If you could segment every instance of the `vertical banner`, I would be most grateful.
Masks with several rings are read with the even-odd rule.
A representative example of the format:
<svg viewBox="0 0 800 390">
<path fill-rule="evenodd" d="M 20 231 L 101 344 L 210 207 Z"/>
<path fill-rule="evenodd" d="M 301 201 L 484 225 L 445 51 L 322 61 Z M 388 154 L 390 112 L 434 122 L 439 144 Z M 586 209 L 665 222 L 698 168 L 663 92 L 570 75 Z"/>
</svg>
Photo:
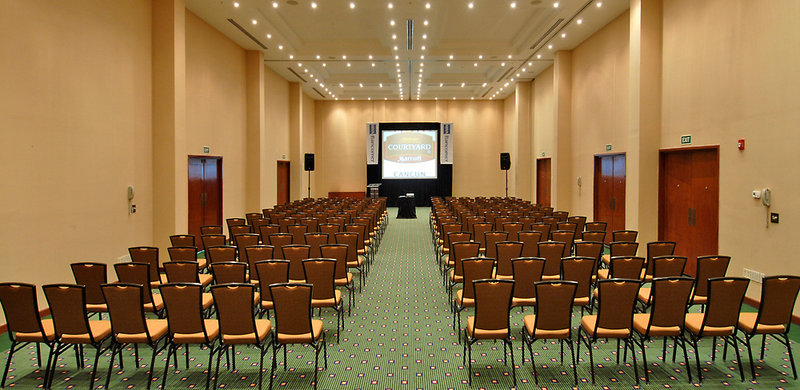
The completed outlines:
<svg viewBox="0 0 800 390">
<path fill-rule="evenodd" d="M 453 165 L 453 146 L 452 123 L 441 123 L 440 160 L 441 164 L 446 164 Z"/>
<path fill-rule="evenodd" d="M 367 137 L 366 141 L 367 165 L 377 165 L 379 161 L 378 160 L 379 146 L 378 123 L 367 123 Z"/>
</svg>

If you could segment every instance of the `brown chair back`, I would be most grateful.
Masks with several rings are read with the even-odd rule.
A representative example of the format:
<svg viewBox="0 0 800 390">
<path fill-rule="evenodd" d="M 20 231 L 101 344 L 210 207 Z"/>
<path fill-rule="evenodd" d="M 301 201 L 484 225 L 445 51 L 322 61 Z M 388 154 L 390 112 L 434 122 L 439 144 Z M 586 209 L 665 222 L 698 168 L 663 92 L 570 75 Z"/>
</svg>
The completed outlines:
<svg viewBox="0 0 800 390">
<path fill-rule="evenodd" d="M 609 244 L 610 257 L 627 256 L 636 256 L 639 244 L 635 242 L 629 241 L 614 241 Z"/>
<path fill-rule="evenodd" d="M 283 233 L 289 233 L 288 226 L 293 225 L 298 223 L 297 219 L 290 217 L 283 217 L 278 220 L 278 223 L 280 227 L 280 232 Z"/>
<path fill-rule="evenodd" d="M 262 301 L 271 301 L 272 299 L 269 286 L 278 283 L 287 283 L 289 279 L 289 272 L 290 262 L 287 260 L 264 260 L 255 263 L 255 268 L 259 283 Z"/>
<path fill-rule="evenodd" d="M 552 216 L 552 217 L 557 218 L 559 222 L 564 222 L 567 220 L 569 213 L 568 211 L 553 211 Z"/>
<path fill-rule="evenodd" d="M 505 330 L 504 334 L 491 332 L 501 337 L 492 337 L 503 339 L 508 337 L 510 329 L 509 322 L 509 315 L 511 304 L 514 285 L 514 281 L 510 280 L 486 279 L 472 281 L 475 294 L 475 309 L 474 330 L 499 331 Z M 473 333 L 472 337 L 476 337 Z"/>
<path fill-rule="evenodd" d="M 146 263 L 138 263 L 132 262 L 130 263 L 120 263 L 114 264 L 114 267 L 119 283 L 126 284 L 135 284 L 143 286 L 142 292 L 137 294 L 141 295 L 144 304 L 148 304 L 153 303 L 152 292 L 152 286 L 149 278 L 150 270 L 150 264 Z M 106 303 L 109 303 L 107 297 L 104 292 Z"/>
<path fill-rule="evenodd" d="M 536 292 L 534 288 L 534 283 L 540 281 L 542 277 L 545 263 L 545 259 L 533 257 L 520 257 L 512 260 L 511 263 L 514 283 L 513 298 L 524 299 L 536 298 Z"/>
<path fill-rule="evenodd" d="M 283 258 L 290 261 L 290 272 L 289 276 L 290 280 L 303 280 L 305 279 L 303 268 L 302 261 L 309 258 L 310 246 L 306 245 L 293 244 L 282 247 L 283 254 Z"/>
<path fill-rule="evenodd" d="M 227 243 L 227 239 L 225 235 L 221 234 L 207 234 L 201 236 L 201 240 L 203 245 L 206 250 L 210 247 L 217 246 L 225 246 Z"/>
<path fill-rule="evenodd" d="M 174 246 L 168 248 L 168 254 L 171 261 L 197 261 L 197 248 L 193 246 Z"/>
<path fill-rule="evenodd" d="M 683 256 L 673 256 L 664 256 L 654 257 L 651 261 L 653 264 L 653 278 L 676 277 L 684 275 L 684 272 L 687 261 L 687 257 Z"/>
<path fill-rule="evenodd" d="M 203 287 L 197 283 L 169 283 L 161 286 L 160 290 L 166 309 L 170 335 L 173 336 L 177 334 L 186 335 L 202 335 L 204 340 L 203 343 L 208 344 L 211 342 L 208 335 L 203 317 L 202 298 Z"/>
<path fill-rule="evenodd" d="M 587 217 L 583 216 L 572 216 L 567 218 L 567 221 L 576 224 L 576 235 L 579 234 L 584 231 L 584 227 L 586 222 Z"/>
<path fill-rule="evenodd" d="M 358 261 L 358 234 L 353 232 L 343 232 L 341 233 L 336 233 L 334 236 L 336 243 L 346 245 L 348 246 L 347 257 L 347 263 L 353 263 Z"/>
<path fill-rule="evenodd" d="M 620 230 L 612 232 L 612 241 L 635 242 L 638 235 L 638 231 L 630 230 Z"/>
<path fill-rule="evenodd" d="M 719 278 L 725 276 L 730 262 L 730 256 L 709 255 L 711 256 L 697 256 L 696 282 L 694 295 L 706 297 L 708 296 L 708 280 L 712 278 Z"/>
<path fill-rule="evenodd" d="M 159 268 L 160 268 L 159 259 L 159 249 L 156 247 L 151 247 L 141 246 L 139 247 L 133 247 L 129 248 L 130 257 L 132 262 L 139 263 L 146 263 L 150 265 L 149 270 L 149 277 L 151 283 L 155 282 L 160 283 Z"/>
<path fill-rule="evenodd" d="M 312 321 L 311 311 L 312 285 L 304 283 L 283 283 L 279 284 L 273 284 L 269 287 L 274 304 L 275 316 L 277 326 L 276 330 L 280 334 L 295 336 L 307 336 L 303 342 L 309 342 L 313 341 L 311 320 Z"/>
<path fill-rule="evenodd" d="M 287 232 L 293 236 L 293 243 L 301 244 L 301 243 L 305 242 L 304 234 L 308 233 L 308 226 L 300 224 L 287 225 Z"/>
<path fill-rule="evenodd" d="M 489 231 L 484 233 L 485 250 L 484 253 L 486 257 L 497 258 L 497 248 L 496 244 L 500 242 L 508 240 L 508 232 L 502 231 Z"/>
<path fill-rule="evenodd" d="M 254 233 L 246 233 L 235 236 L 235 241 L 236 243 L 239 261 L 250 264 L 247 258 L 247 253 L 245 249 L 248 247 L 257 245 L 259 244 L 260 236 Z"/>
<path fill-rule="evenodd" d="M 293 235 L 289 233 L 275 233 L 268 236 L 269 244 L 275 248 L 274 257 L 278 259 L 284 259 L 282 249 L 285 246 L 293 244 Z"/>
<path fill-rule="evenodd" d="M 663 278 L 654 278 L 651 285 L 651 291 L 650 302 L 652 306 L 649 323 L 647 329 L 647 335 L 652 326 L 663 327 L 684 327 L 686 309 L 694 284 L 694 280 L 687 277 L 667 277 Z"/>
<path fill-rule="evenodd" d="M 491 279 L 494 266 L 494 259 L 477 257 L 470 257 L 462 260 L 463 275 L 464 279 L 462 294 L 462 298 L 474 299 L 473 280 Z"/>
<path fill-rule="evenodd" d="M 538 257 L 539 253 L 538 248 L 538 243 L 542 241 L 542 233 L 539 231 L 527 231 L 523 230 L 518 233 L 518 241 L 523 242 L 523 247 L 521 255 L 523 257 Z"/>
<path fill-rule="evenodd" d="M 551 230 L 555 230 L 551 224 L 542 222 L 537 222 L 532 225 L 531 228 L 532 231 L 537 231 L 541 233 L 541 240 L 547 240 L 550 236 L 550 234 Z"/>
<path fill-rule="evenodd" d="M 153 340 L 150 335 L 146 322 L 143 306 L 147 301 L 145 300 L 147 295 L 148 289 L 140 284 L 124 283 L 103 284 L 102 289 L 108 307 L 112 330 L 113 335 L 124 334 L 128 335 L 139 334 L 144 334 L 147 342 L 151 344 Z"/>
<path fill-rule="evenodd" d="M 255 263 L 266 260 L 270 260 L 274 258 L 275 251 L 273 246 L 269 245 L 255 245 L 244 248 L 247 255 L 248 267 L 251 281 L 258 280 L 256 276 L 255 269 Z"/>
<path fill-rule="evenodd" d="M 254 344 L 258 342 L 258 336 L 255 323 L 255 317 L 253 311 L 253 303 L 255 295 L 255 288 L 252 284 L 246 283 L 230 283 L 212 286 L 211 290 L 217 310 L 217 316 L 223 341 L 226 342 L 226 336 L 237 336 L 237 343 L 245 343 Z M 252 336 L 252 338 L 246 337 L 249 340 L 240 340 L 241 336 Z"/>
<path fill-rule="evenodd" d="M 592 278 L 596 271 L 597 258 L 576 256 L 562 259 L 561 268 L 561 280 L 573 281 L 577 283 L 575 293 L 575 298 L 589 298 L 591 294 Z"/>
<path fill-rule="evenodd" d="M 569 231 L 573 233 L 574 236 L 577 232 L 577 224 L 572 222 L 561 222 L 557 224 L 557 231 Z"/>
<path fill-rule="evenodd" d="M 562 242 L 550 241 L 538 243 L 539 258 L 540 257 L 545 259 L 544 275 L 560 275 L 561 259 L 565 250 L 566 244 Z"/>
<path fill-rule="evenodd" d="M 641 279 L 641 272 L 643 268 L 645 259 L 643 257 L 629 256 L 619 256 L 615 257 L 611 257 L 609 268 L 609 279 L 633 279 L 637 280 Z"/>
<path fill-rule="evenodd" d="M 87 304 L 105 304 L 105 300 L 100 286 L 107 283 L 107 265 L 103 263 L 82 262 L 84 263 L 71 263 L 71 267 L 74 278 L 76 284 L 86 286 L 85 295 Z"/>
<path fill-rule="evenodd" d="M 563 247 L 562 257 L 568 257 L 571 253 L 575 235 L 574 232 L 567 230 L 556 230 L 551 233 L 551 241 L 561 242 L 565 244 L 564 249 Z"/>
<path fill-rule="evenodd" d="M 169 262 L 165 262 L 163 266 L 169 283 L 199 283 L 198 271 L 199 273 L 198 264 L 196 261 L 171 261 Z"/>
<path fill-rule="evenodd" d="M 584 225 L 584 231 L 601 231 L 605 233 L 607 230 L 607 224 L 606 222 L 598 221 L 595 221 L 591 222 L 586 222 Z"/>
<path fill-rule="evenodd" d="M 635 305 L 640 284 L 639 280 L 625 279 L 609 279 L 607 280 L 599 280 L 597 284 L 599 294 L 598 301 L 598 315 L 594 334 L 597 334 L 597 328 L 614 329 L 630 329 L 632 325 L 634 303 Z"/>
<path fill-rule="evenodd" d="M 800 276 L 778 275 L 766 277 L 762 278 L 762 284 L 760 305 L 754 333 L 758 333 L 758 325 L 784 325 L 787 332 L 791 323 L 793 309 L 800 287 Z"/>
<path fill-rule="evenodd" d="M 91 343 L 95 344 L 100 340 L 95 340 L 94 336 L 90 330 L 86 309 L 85 287 L 80 285 L 64 284 L 52 284 L 41 287 L 47 299 L 57 338 L 63 335 L 83 335 L 88 334 Z"/>
<path fill-rule="evenodd" d="M 279 225 L 269 224 L 259 225 L 259 232 L 262 244 L 269 244 L 269 237 L 273 234 L 279 233 L 280 229 Z"/>
<path fill-rule="evenodd" d="M 325 244 L 320 247 L 321 257 L 335 260 L 336 264 L 335 271 L 335 279 L 342 279 L 347 277 L 347 257 L 349 248 L 348 245 L 342 244 Z"/>
<path fill-rule="evenodd" d="M 606 231 L 585 231 L 581 233 L 581 237 L 582 241 L 586 241 L 599 242 L 604 243 L 605 241 Z"/>
<path fill-rule="evenodd" d="M 489 222 L 477 222 L 472 225 L 472 231 L 474 240 L 480 244 L 480 248 L 483 249 L 487 248 L 486 244 L 487 245 L 485 233 L 491 231 L 493 227 L 493 224 Z"/>
<path fill-rule="evenodd" d="M 306 234 L 307 233 L 313 233 L 318 232 L 318 227 L 319 223 L 318 219 L 314 218 L 304 218 L 300 220 L 300 224 L 307 226 Z"/>
<path fill-rule="evenodd" d="M 708 280 L 708 303 L 706 309 L 702 327 L 700 329 L 699 335 L 702 337 L 705 327 L 723 328 L 727 327 L 731 327 L 731 334 L 737 324 L 741 306 L 749 283 L 749 279 L 736 277 L 723 277 L 721 278 L 712 278 Z"/>
<path fill-rule="evenodd" d="M 171 235 L 170 238 L 171 245 L 174 247 L 192 247 L 196 246 L 195 241 L 195 236 L 187 234 L 182 234 L 178 235 Z"/>
<path fill-rule="evenodd" d="M 506 222 L 501 225 L 500 230 L 508 232 L 508 236 L 505 240 L 514 241 L 518 241 L 518 232 L 522 231 L 523 225 L 521 222 Z"/>
<path fill-rule="evenodd" d="M 534 330 L 545 330 L 549 331 L 566 330 L 571 331 L 571 324 L 572 304 L 574 300 L 578 286 L 578 282 L 558 280 L 560 281 L 537 281 L 534 285 L 536 299 L 536 315 L 535 319 Z"/>
<path fill-rule="evenodd" d="M 207 246 L 205 254 L 211 264 L 221 262 L 233 262 L 237 261 L 236 253 L 237 249 L 233 246 L 221 245 L 223 246 Z"/>
<path fill-rule="evenodd" d="M 211 271 L 213 275 L 215 284 L 219 285 L 224 284 L 228 284 L 247 283 L 247 264 L 242 262 L 216 262 L 211 264 Z"/>
<path fill-rule="evenodd" d="M 230 236 L 232 241 L 231 243 L 236 246 L 237 242 L 238 236 L 245 234 L 251 234 L 251 229 L 249 225 L 244 224 L 238 225 L 229 226 L 229 238 Z"/>
<path fill-rule="evenodd" d="M 335 297 L 335 275 L 336 261 L 333 259 L 307 259 L 302 261 L 302 265 L 304 272 L 304 280 L 313 286 L 312 295 L 312 299 L 330 299 Z"/>
<path fill-rule="evenodd" d="M 204 235 L 222 235 L 223 233 L 223 229 L 221 225 L 206 225 L 200 227 L 201 236 Z"/>
<path fill-rule="evenodd" d="M 496 274 L 499 276 L 512 276 L 513 274 L 512 260 L 521 257 L 524 245 L 522 242 L 516 241 L 502 241 L 496 243 L 496 248 L 495 250 L 496 254 L 495 258 L 497 259 L 497 269 Z"/>
<path fill-rule="evenodd" d="M 0 283 L 0 304 L 2 304 L 9 337 L 15 341 L 17 333 L 37 333 L 37 339 L 41 341 L 49 341 L 41 322 L 37 300 L 36 289 L 34 285 L 23 283 Z"/>
<path fill-rule="evenodd" d="M 319 227 L 319 231 L 322 233 L 326 233 L 332 236 L 333 235 L 340 232 L 342 226 L 338 224 L 326 223 L 324 224 L 320 224 Z"/>
<path fill-rule="evenodd" d="M 321 254 L 320 247 L 329 243 L 329 237 L 330 237 L 328 233 L 321 233 L 316 232 L 312 233 L 306 233 L 304 236 L 304 243 L 310 246 L 309 258 L 316 258 L 323 257 Z"/>
<path fill-rule="evenodd" d="M 474 257 L 478 257 L 479 253 L 480 245 L 478 242 L 468 241 L 462 241 L 460 242 L 451 242 L 451 251 L 450 256 L 454 265 L 454 275 L 459 276 L 463 276 L 463 270 L 461 263 L 463 259 Z"/>
</svg>

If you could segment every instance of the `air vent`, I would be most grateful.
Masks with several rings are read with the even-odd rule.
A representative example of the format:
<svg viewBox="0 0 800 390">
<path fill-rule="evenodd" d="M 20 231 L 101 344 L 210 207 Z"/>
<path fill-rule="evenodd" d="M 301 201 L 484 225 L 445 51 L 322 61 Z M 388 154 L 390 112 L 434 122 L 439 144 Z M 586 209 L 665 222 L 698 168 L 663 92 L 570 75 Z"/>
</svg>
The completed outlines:
<svg viewBox="0 0 800 390">
<path fill-rule="evenodd" d="M 564 19 L 560 18 L 555 21 L 555 22 L 530 48 L 531 50 L 535 50 L 543 41 L 545 41 L 550 34 L 557 29 L 560 24 L 563 23 Z"/>
<path fill-rule="evenodd" d="M 480 96 L 483 98 L 485 97 L 492 91 L 493 87 L 491 87 L 482 95 Z"/>
<path fill-rule="evenodd" d="M 304 83 L 307 82 L 301 75 L 294 71 L 291 67 L 287 67 L 288 70 Z"/>
<path fill-rule="evenodd" d="M 233 25 L 242 32 L 249 38 L 262 48 L 262 49 L 267 50 L 268 48 L 256 38 L 240 25 L 237 23 L 232 19 L 226 19 Z"/>
<path fill-rule="evenodd" d="M 501 81 L 502 80 L 507 76 L 515 70 L 512 68 L 510 68 L 500 76 L 496 81 L 497 82 Z"/>
<path fill-rule="evenodd" d="M 315 88 L 312 88 L 313 92 L 314 91 L 321 96 L 321 97 L 326 98 L 326 96 L 320 92 L 320 91 Z"/>
<path fill-rule="evenodd" d="M 407 19 L 406 23 L 407 25 L 407 50 L 413 50 L 413 41 L 414 21 L 411 19 Z"/>
</svg>

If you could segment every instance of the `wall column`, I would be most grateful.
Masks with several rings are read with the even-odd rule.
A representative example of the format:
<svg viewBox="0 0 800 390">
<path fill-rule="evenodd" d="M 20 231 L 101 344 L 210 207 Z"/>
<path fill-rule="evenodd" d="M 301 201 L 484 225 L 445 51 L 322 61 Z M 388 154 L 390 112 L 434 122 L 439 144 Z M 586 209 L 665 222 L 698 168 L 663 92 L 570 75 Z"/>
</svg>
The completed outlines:
<svg viewBox="0 0 800 390">
<path fill-rule="evenodd" d="M 267 202 L 267 162 L 265 126 L 264 62 L 264 54 L 260 51 L 247 50 L 246 55 L 246 103 L 247 119 L 246 124 L 247 130 L 246 141 L 246 184 L 245 207 L 248 212 L 255 212 L 270 206 Z"/>
<path fill-rule="evenodd" d="M 662 0 L 630 0 L 630 113 L 629 144 L 626 160 L 626 228 L 639 231 L 640 242 L 656 241 L 658 232 L 658 150 L 660 146 L 662 94 Z"/>
<path fill-rule="evenodd" d="M 188 232 L 188 163 L 186 147 L 186 89 L 185 4 L 184 0 L 152 0 L 152 95 L 153 191 L 153 244 L 160 247 L 169 247 L 168 235 Z"/>
<path fill-rule="evenodd" d="M 558 51 L 555 56 L 554 69 L 554 150 L 551 170 L 552 190 L 552 206 L 557 210 L 564 210 L 569 211 L 571 206 L 571 193 L 573 189 L 571 140 L 572 72 L 572 51 Z"/>
<path fill-rule="evenodd" d="M 516 142 L 513 148 L 512 154 L 516 157 L 516 168 L 514 172 L 515 191 L 514 196 L 524 199 L 533 201 L 534 196 L 531 191 L 533 184 L 532 176 L 534 171 L 532 153 L 531 110 L 531 83 L 525 82 L 520 82 L 516 84 L 515 92 L 516 96 L 515 100 L 516 132 Z"/>
</svg>

